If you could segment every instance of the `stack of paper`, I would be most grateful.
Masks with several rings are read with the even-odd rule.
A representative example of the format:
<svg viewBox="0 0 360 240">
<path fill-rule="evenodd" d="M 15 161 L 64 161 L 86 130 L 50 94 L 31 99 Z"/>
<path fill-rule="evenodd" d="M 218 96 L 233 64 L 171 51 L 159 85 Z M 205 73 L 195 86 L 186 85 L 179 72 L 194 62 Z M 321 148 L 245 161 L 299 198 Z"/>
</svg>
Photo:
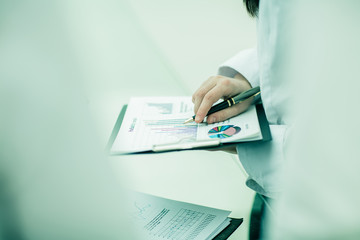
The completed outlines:
<svg viewBox="0 0 360 240">
<path fill-rule="evenodd" d="M 228 218 L 230 211 L 217 209 L 176 201 L 136 192 L 133 194 L 132 201 L 132 209 L 131 214 L 138 229 L 141 229 L 144 239 L 155 240 L 171 239 L 172 240 L 197 240 L 212 239 L 230 224 L 230 219 Z"/>
</svg>

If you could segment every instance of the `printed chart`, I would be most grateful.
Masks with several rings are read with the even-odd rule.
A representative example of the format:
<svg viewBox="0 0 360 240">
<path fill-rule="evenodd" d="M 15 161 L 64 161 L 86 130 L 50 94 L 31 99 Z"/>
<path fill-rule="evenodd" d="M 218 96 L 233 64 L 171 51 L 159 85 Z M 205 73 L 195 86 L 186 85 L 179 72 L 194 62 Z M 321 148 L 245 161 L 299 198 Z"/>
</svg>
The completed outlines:
<svg viewBox="0 0 360 240">
<path fill-rule="evenodd" d="M 173 110 L 173 104 L 171 103 L 148 103 L 144 106 L 146 106 L 144 109 L 144 113 L 142 114 L 155 114 L 153 113 L 160 114 L 172 114 Z"/>
<path fill-rule="evenodd" d="M 186 125 L 182 123 L 187 119 L 184 118 L 180 119 L 174 119 L 152 120 L 143 120 L 144 125 L 143 125 L 141 130 L 142 134 L 142 140 L 146 140 L 145 144 L 155 144 L 176 142 L 185 139 L 196 139 L 197 129 L 197 125 L 192 125 L 190 124 Z"/>
<path fill-rule="evenodd" d="M 239 133 L 241 129 L 240 127 L 233 125 L 221 125 L 223 126 L 218 126 L 213 128 L 208 131 L 208 136 L 211 138 L 218 138 L 222 139 L 231 137 Z"/>
</svg>

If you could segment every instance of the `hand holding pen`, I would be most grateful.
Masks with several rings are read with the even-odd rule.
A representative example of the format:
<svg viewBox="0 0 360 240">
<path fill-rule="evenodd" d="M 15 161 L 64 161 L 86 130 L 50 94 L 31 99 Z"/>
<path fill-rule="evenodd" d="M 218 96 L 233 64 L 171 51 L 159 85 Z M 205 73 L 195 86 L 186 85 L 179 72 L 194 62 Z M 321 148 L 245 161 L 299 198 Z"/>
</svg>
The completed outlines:
<svg viewBox="0 0 360 240">
<path fill-rule="evenodd" d="M 207 121 L 209 123 L 220 122 L 237 115 L 247 110 L 247 109 L 251 104 L 254 95 L 260 94 L 260 90 L 259 87 L 252 89 L 250 84 L 242 75 L 238 74 L 233 78 L 218 76 L 212 77 L 205 81 L 199 89 L 193 94 L 194 109 L 195 115 L 186 122 L 191 122 L 193 118 L 198 123 L 202 122 L 207 115 Z M 212 105 L 222 98 L 226 100 L 214 106 Z"/>
</svg>

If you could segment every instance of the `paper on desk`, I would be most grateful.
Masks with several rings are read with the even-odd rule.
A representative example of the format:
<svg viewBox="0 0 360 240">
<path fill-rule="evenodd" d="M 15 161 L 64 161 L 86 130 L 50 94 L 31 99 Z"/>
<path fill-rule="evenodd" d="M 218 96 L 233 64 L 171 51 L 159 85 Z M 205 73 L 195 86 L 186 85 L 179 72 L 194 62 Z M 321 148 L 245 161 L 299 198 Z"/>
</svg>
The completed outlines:
<svg viewBox="0 0 360 240">
<path fill-rule="evenodd" d="M 215 236 L 230 224 L 230 220 L 227 218 L 230 213 L 230 211 L 221 210 L 167 199 L 136 192 L 133 196 L 132 216 L 133 216 L 135 226 L 140 229 L 147 239 L 152 240 L 165 239 L 180 240 L 184 239 L 189 240 L 198 240 L 211 239 Z"/>
<path fill-rule="evenodd" d="M 190 97 L 140 97 L 136 98 L 131 98 L 120 129 L 111 149 L 111 153 L 119 153 L 149 151 L 155 145 L 211 140 L 218 139 L 224 143 L 229 142 L 261 139 L 261 133 L 256 111 L 255 107 L 251 106 L 245 113 L 220 123 L 210 124 L 203 123 L 199 124 L 194 123 L 184 124 L 184 121 L 193 115 L 193 104 Z"/>
</svg>

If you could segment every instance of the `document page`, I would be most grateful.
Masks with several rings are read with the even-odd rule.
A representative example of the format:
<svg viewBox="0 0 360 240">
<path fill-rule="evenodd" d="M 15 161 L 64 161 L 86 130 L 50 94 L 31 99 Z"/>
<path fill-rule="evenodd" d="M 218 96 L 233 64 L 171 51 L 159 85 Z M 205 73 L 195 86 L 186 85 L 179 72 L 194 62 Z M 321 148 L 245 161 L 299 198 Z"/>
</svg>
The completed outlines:
<svg viewBox="0 0 360 240">
<path fill-rule="evenodd" d="M 153 240 L 163 239 L 182 240 L 199 240 L 210 239 L 215 236 L 230 224 L 230 220 L 227 218 L 230 213 L 230 211 L 221 210 L 167 199 L 136 192 L 133 196 L 132 216 L 134 221 L 134 225 L 145 235 L 146 239 Z"/>
<path fill-rule="evenodd" d="M 222 142 L 231 142 L 262 139 L 262 137 L 255 106 L 251 106 L 248 111 L 223 122 L 212 124 L 201 123 L 201 124 L 192 123 L 184 124 L 184 121 L 188 119 L 194 115 L 193 106 L 190 96 L 185 97 L 143 97 L 131 98 L 129 103 L 120 129 L 111 149 L 111 153 L 126 153 L 148 151 L 152 150 L 154 145 L 207 141 L 217 139 Z"/>
</svg>

